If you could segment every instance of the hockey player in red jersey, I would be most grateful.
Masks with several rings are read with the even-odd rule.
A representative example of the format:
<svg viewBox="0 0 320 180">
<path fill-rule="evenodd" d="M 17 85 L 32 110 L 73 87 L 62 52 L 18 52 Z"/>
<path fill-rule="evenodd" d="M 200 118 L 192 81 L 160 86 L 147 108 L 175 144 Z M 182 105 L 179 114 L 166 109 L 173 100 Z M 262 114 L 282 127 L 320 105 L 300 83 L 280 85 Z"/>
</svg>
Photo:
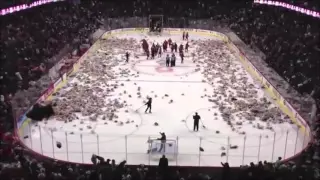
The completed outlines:
<svg viewBox="0 0 320 180">
<path fill-rule="evenodd" d="M 173 53 L 175 49 L 175 47 L 173 43 L 171 46 L 171 52 Z"/>
<path fill-rule="evenodd" d="M 170 37 L 168 40 L 169 47 L 170 46 L 172 45 L 172 41 Z"/>
<path fill-rule="evenodd" d="M 179 53 L 183 52 L 183 46 L 182 43 L 179 47 Z"/>
<path fill-rule="evenodd" d="M 166 39 L 163 43 L 163 52 L 167 52 L 168 42 Z"/>
<path fill-rule="evenodd" d="M 189 46 L 188 41 L 185 46 L 185 52 L 189 52 L 188 51 Z"/>
<path fill-rule="evenodd" d="M 146 53 L 147 54 L 148 49 L 149 51 L 149 46 L 147 41 L 144 39 L 142 41 L 142 48 L 145 54 Z"/>
</svg>

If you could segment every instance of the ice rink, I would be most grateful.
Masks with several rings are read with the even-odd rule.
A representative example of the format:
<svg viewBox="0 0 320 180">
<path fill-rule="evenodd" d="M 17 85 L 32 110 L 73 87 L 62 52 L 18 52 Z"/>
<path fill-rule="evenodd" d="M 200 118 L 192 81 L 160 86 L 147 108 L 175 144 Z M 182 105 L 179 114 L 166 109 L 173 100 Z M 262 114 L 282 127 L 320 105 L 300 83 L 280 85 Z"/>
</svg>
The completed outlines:
<svg viewBox="0 0 320 180">
<path fill-rule="evenodd" d="M 97 154 L 105 158 L 114 159 L 118 162 L 124 160 L 129 164 L 158 164 L 159 154 L 146 154 L 149 147 L 148 139 L 160 138 L 159 132 L 165 132 L 168 140 L 176 148 L 174 154 L 170 153 L 166 154 L 169 158 L 172 165 L 188 166 L 220 166 L 220 162 L 229 162 L 230 166 L 236 166 L 265 160 L 274 161 L 279 157 L 286 159 L 299 152 L 305 143 L 303 135 L 293 123 L 274 105 L 272 101 L 265 93 L 261 85 L 255 82 L 225 43 L 218 39 L 190 33 L 189 44 L 189 51 L 185 53 L 184 64 L 180 63 L 179 53 L 175 53 L 177 57 L 176 67 L 168 68 L 164 65 L 166 53 L 152 60 L 147 60 L 141 48 L 141 39 L 147 39 L 150 48 L 152 43 L 158 43 L 162 46 L 163 41 L 170 38 L 179 45 L 185 45 L 187 41 L 183 41 L 181 34 L 165 33 L 161 36 L 133 33 L 124 33 L 99 41 L 95 47 L 94 52 L 87 55 L 80 69 L 60 91 L 54 94 L 53 100 L 56 104 L 55 109 L 56 115 L 48 120 L 30 125 L 30 138 L 24 139 L 24 143 L 38 153 L 61 160 L 82 163 L 91 163 L 91 154 Z M 196 111 L 201 117 L 199 132 L 193 132 L 193 116 Z M 144 113 L 147 97 L 153 97 L 152 114 Z M 127 50 L 131 55 L 127 64 L 124 55 Z M 61 148 L 56 147 L 56 143 L 61 143 Z"/>
</svg>

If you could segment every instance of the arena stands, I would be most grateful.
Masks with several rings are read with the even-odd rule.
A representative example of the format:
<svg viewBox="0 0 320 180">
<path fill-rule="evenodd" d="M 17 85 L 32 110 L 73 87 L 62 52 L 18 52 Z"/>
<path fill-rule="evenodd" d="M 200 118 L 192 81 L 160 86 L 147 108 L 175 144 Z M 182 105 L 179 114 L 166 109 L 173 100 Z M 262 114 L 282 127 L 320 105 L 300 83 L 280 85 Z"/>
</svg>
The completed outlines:
<svg viewBox="0 0 320 180">
<path fill-rule="evenodd" d="M 229 0 L 210 2 L 202 1 L 178 3 L 171 1 L 165 1 L 157 2 L 140 0 L 116 3 L 97 1 L 85 1 L 76 6 L 67 2 L 58 2 L 7 15 L 2 17 L 0 52 L 1 63 L 0 86 L 1 101 L 0 108 L 0 179 L 23 179 L 27 180 L 46 179 L 75 179 L 84 180 L 88 179 L 137 180 L 157 179 L 170 180 L 263 180 L 315 180 L 320 178 L 319 164 L 320 148 L 320 119 L 318 115 L 313 125 L 314 142 L 310 144 L 310 148 L 292 162 L 283 163 L 279 162 L 272 164 L 264 161 L 256 165 L 252 164 L 234 169 L 225 164 L 220 168 L 212 168 L 204 169 L 191 167 L 187 168 L 171 167 L 165 172 L 159 173 L 158 167 L 136 166 L 128 166 L 123 162 L 117 162 L 107 159 L 93 155 L 92 160 L 95 165 L 91 166 L 54 161 L 32 156 L 19 145 L 14 134 L 14 119 L 17 115 L 11 108 L 12 99 L 18 99 L 22 110 L 33 104 L 52 80 L 47 74 L 49 69 L 61 59 L 70 56 L 73 50 L 78 49 L 79 45 L 88 41 L 88 37 L 102 24 L 96 21 L 110 17 L 129 16 L 148 16 L 151 12 L 155 14 L 159 13 L 177 17 L 183 16 L 187 18 L 210 18 L 230 27 L 246 43 L 262 51 L 266 56 L 265 61 L 273 68 L 297 90 L 301 93 L 310 94 L 320 103 L 320 28 L 320 20 L 315 18 L 284 9 L 268 6 L 253 5 L 251 1 L 235 1 Z M 319 5 L 317 1 L 302 0 L 293 2 L 319 11 Z M 1 8 L 32 1 L 23 0 L 19 1 L 1 1 Z M 17 93 L 21 97 L 16 97 Z M 28 92 L 27 96 L 24 92 Z"/>
</svg>

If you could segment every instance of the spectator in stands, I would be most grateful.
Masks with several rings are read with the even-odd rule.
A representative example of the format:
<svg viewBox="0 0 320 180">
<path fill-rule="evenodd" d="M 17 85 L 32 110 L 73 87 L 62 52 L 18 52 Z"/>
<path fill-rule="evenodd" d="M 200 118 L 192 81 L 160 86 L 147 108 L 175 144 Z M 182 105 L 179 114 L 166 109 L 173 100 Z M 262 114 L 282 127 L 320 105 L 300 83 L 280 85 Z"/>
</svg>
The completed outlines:
<svg viewBox="0 0 320 180">
<path fill-rule="evenodd" d="M 161 159 L 160 157 L 158 168 L 159 168 L 159 172 L 163 179 L 166 177 L 168 169 L 168 159 L 164 156 L 166 155 L 162 155 Z"/>
<path fill-rule="evenodd" d="M 220 179 L 225 180 L 229 180 L 230 174 L 230 168 L 228 163 L 226 162 L 227 163 L 223 163 L 221 162 L 222 167 L 223 165 L 222 174 L 222 178 Z"/>
</svg>

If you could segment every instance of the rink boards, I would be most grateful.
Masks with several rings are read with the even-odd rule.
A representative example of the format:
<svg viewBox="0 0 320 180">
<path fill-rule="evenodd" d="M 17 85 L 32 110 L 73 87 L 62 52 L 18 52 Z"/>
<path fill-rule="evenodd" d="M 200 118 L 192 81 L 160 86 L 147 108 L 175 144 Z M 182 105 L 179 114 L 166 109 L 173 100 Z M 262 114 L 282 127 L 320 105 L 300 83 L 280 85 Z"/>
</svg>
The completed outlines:
<svg viewBox="0 0 320 180">
<path fill-rule="evenodd" d="M 276 100 L 276 103 L 283 112 L 288 115 L 293 122 L 298 126 L 300 130 L 304 135 L 308 143 L 310 139 L 310 128 L 306 122 L 289 103 L 285 100 L 271 83 L 266 80 L 262 75 L 246 57 L 231 41 L 227 36 L 221 33 L 212 31 L 197 29 L 184 29 L 168 28 L 164 28 L 164 32 L 172 34 L 182 34 L 182 31 L 189 32 L 190 35 L 195 34 L 205 36 L 213 36 L 225 42 L 232 51 L 236 53 L 240 61 L 248 72 L 265 87 L 266 91 L 270 96 Z M 78 71 L 81 63 L 89 54 L 94 53 L 98 50 L 100 42 L 99 40 L 93 44 L 91 48 L 74 64 L 70 71 L 66 73 L 59 79 L 54 83 L 51 84 L 48 88 L 38 100 L 37 103 L 45 100 L 49 100 L 52 98 L 52 94 L 56 92 L 66 84 L 70 75 Z M 30 129 L 31 120 L 27 118 L 25 113 L 20 119 L 17 119 L 17 132 L 19 137 L 22 142 L 24 141 L 24 137 L 30 134 L 31 128 Z M 118 29 L 109 31 L 104 33 L 101 38 L 104 39 L 108 38 L 114 35 L 117 35 L 125 33 L 135 33 L 139 32 L 144 33 L 148 31 L 148 28 L 126 28 L 124 29 Z"/>
</svg>

